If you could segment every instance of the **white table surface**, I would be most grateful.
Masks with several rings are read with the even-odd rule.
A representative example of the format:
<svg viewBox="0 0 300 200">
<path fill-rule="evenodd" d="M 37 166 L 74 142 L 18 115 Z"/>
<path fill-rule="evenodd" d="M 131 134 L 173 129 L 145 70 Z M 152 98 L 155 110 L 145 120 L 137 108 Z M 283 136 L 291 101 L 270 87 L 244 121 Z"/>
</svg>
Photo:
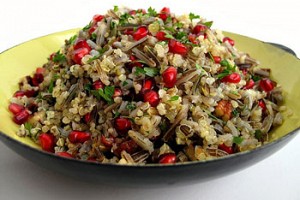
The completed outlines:
<svg viewBox="0 0 300 200">
<path fill-rule="evenodd" d="M 2 143 L 0 143 L 0 200 L 21 200 L 83 199 L 126 199 L 220 199 L 224 200 L 239 199 L 249 200 L 258 199 L 287 200 L 300 200 L 300 137 L 296 136 L 294 140 L 281 150 L 263 161 L 242 171 L 213 181 L 180 187 L 159 188 L 155 189 L 114 187 L 80 182 L 56 173 L 41 168 L 17 155 Z M 182 13 L 195 12 L 215 22 L 213 27 L 250 36 L 265 41 L 281 43 L 291 48 L 300 56 L 300 2 L 296 0 L 266 0 L 262 1 L 256 0 L 249 1 L 231 0 L 224 0 L 220 1 L 210 0 L 159 1 L 155 0 L 151 3 L 143 1 L 118 1 L 74 0 L 70 1 L 46 0 L 2 0 L 0 6 L 0 52 L 22 42 L 47 34 L 77 27 L 83 27 L 95 13 L 102 13 L 114 5 L 125 5 L 137 8 L 141 7 L 146 8 L 151 5 L 158 9 L 168 5 L 173 12 Z"/>
</svg>

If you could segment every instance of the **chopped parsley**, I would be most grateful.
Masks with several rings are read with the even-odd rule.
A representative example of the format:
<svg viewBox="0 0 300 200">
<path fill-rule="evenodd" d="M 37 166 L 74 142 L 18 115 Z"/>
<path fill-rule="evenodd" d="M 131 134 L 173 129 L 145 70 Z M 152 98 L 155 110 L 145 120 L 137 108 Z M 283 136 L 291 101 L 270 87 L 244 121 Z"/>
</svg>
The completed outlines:
<svg viewBox="0 0 300 200">
<path fill-rule="evenodd" d="M 129 102 L 126 106 L 126 109 L 129 110 L 134 110 L 136 107 L 134 104 L 130 103 Z"/>
<path fill-rule="evenodd" d="M 189 16 L 189 18 L 191 21 L 195 19 L 199 19 L 201 17 L 198 15 L 193 14 L 195 13 L 190 13 Z"/>
<path fill-rule="evenodd" d="M 146 73 L 143 68 L 137 67 L 135 69 L 135 73 L 133 73 L 137 76 L 141 75 L 142 74 L 146 74 Z"/>
<path fill-rule="evenodd" d="M 173 96 L 168 100 L 171 101 L 175 101 L 179 99 L 179 96 L 175 95 L 177 96 Z"/>
<path fill-rule="evenodd" d="M 115 5 L 113 11 L 116 12 L 119 10 L 118 6 Z"/>
<path fill-rule="evenodd" d="M 74 44 L 78 36 L 79 35 L 75 35 L 71 37 L 68 41 L 69 44 Z"/>
<path fill-rule="evenodd" d="M 226 59 L 224 60 L 223 60 L 220 62 L 221 66 L 227 67 L 221 72 L 221 73 L 216 76 L 218 77 L 216 78 L 221 79 L 230 74 L 231 74 L 236 71 L 236 66 L 234 65 L 235 66 L 230 65 L 230 64 Z"/>
<path fill-rule="evenodd" d="M 102 98 L 109 103 L 112 103 L 113 101 L 113 95 L 115 90 L 114 86 L 105 86 L 104 91 L 102 88 L 97 90 L 91 90 L 91 92 L 97 99 L 101 99 Z"/>
<path fill-rule="evenodd" d="M 119 23 L 120 25 L 124 25 L 124 24 L 128 23 L 128 19 L 130 18 L 134 18 L 128 13 L 124 13 L 124 14 L 120 16 Z"/>
<path fill-rule="evenodd" d="M 60 63 L 66 61 L 66 59 L 65 55 L 60 52 L 60 50 L 56 52 L 53 58 L 53 62 L 58 63 Z"/>
<path fill-rule="evenodd" d="M 151 7 L 149 7 L 148 10 L 147 10 L 149 15 L 155 17 L 157 16 L 157 13 L 155 9 Z"/>
<path fill-rule="evenodd" d="M 255 130 L 255 134 L 254 132 L 255 137 L 258 141 L 262 141 L 263 140 L 263 136 L 264 136 L 261 130 Z"/>
<path fill-rule="evenodd" d="M 201 24 L 204 24 L 202 25 L 206 25 L 205 26 L 210 28 L 212 26 L 213 22 L 214 21 L 208 21 Z"/>
<path fill-rule="evenodd" d="M 244 139 L 238 136 L 234 136 L 233 139 L 233 143 L 234 143 L 238 145 L 242 143 L 243 140 Z"/>
<path fill-rule="evenodd" d="M 96 40 L 97 36 L 97 34 L 96 33 L 92 33 L 91 36 L 91 40 Z"/>
<path fill-rule="evenodd" d="M 172 22 L 172 17 L 170 16 L 168 16 L 165 22 L 168 23 Z"/>
<path fill-rule="evenodd" d="M 135 75 L 137 76 L 141 74 L 144 74 L 148 76 L 153 77 L 159 74 L 159 70 L 157 68 L 143 67 L 145 68 L 136 67 L 135 70 Z"/>
<path fill-rule="evenodd" d="M 168 33 L 166 33 L 165 38 L 172 39 L 174 39 L 174 36 Z"/>
<path fill-rule="evenodd" d="M 253 75 L 252 78 L 254 82 L 256 82 L 262 79 L 261 78 L 260 76 Z"/>
<path fill-rule="evenodd" d="M 124 86 L 128 85 L 128 82 L 125 80 L 122 84 L 122 86 Z"/>
<path fill-rule="evenodd" d="M 177 32 L 175 36 L 176 39 L 183 43 L 185 43 L 189 40 L 188 39 L 187 33 L 180 31 L 181 32 Z"/>
<path fill-rule="evenodd" d="M 33 125 L 28 122 L 27 121 L 24 125 L 25 129 L 29 131 L 30 134 L 31 132 L 31 130 L 33 126 L 31 126 Z"/>
<path fill-rule="evenodd" d="M 91 93 L 90 92 L 92 89 L 92 84 L 91 83 L 87 83 L 84 87 L 84 89 L 87 93 Z"/>
<path fill-rule="evenodd" d="M 89 23 L 89 24 L 85 26 L 82 30 L 85 31 L 89 30 L 91 28 L 92 22 Z"/>
<path fill-rule="evenodd" d="M 120 116 L 121 113 L 117 111 L 114 113 L 114 119 Z"/>
<path fill-rule="evenodd" d="M 237 109 L 234 109 L 232 112 L 232 113 L 235 117 L 238 116 L 238 112 Z"/>
<path fill-rule="evenodd" d="M 49 93 L 52 93 L 53 91 L 54 86 L 56 81 L 59 77 L 59 75 L 55 74 L 52 78 L 49 85 L 48 90 Z"/>
</svg>

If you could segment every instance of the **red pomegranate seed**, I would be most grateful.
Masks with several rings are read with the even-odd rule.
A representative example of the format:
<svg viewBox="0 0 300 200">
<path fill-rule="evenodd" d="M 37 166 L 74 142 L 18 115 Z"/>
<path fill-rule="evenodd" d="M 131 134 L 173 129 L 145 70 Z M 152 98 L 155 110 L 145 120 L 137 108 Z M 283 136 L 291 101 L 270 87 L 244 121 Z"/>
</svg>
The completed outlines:
<svg viewBox="0 0 300 200">
<path fill-rule="evenodd" d="M 41 67 L 38 67 L 36 70 L 36 74 L 43 74 L 44 73 L 46 69 Z"/>
<path fill-rule="evenodd" d="M 133 61 L 137 60 L 137 59 L 134 55 L 130 55 L 130 60 Z"/>
<path fill-rule="evenodd" d="M 93 22 L 95 23 L 100 21 L 105 17 L 102 15 L 97 14 L 93 16 Z"/>
<path fill-rule="evenodd" d="M 159 159 L 159 163 L 162 164 L 171 164 L 176 162 L 176 155 L 173 153 L 164 153 L 166 154 L 161 155 Z"/>
<path fill-rule="evenodd" d="M 168 7 L 164 7 L 160 12 L 158 15 L 158 17 L 162 19 L 163 21 L 167 21 L 166 20 L 170 15 L 170 9 Z"/>
<path fill-rule="evenodd" d="M 266 110 L 266 105 L 264 101 L 263 100 L 259 100 L 258 102 L 258 106 L 261 107 L 263 112 Z"/>
<path fill-rule="evenodd" d="M 129 29 L 125 29 L 123 33 L 126 35 L 133 35 L 134 32 L 132 28 L 127 28 Z"/>
<path fill-rule="evenodd" d="M 91 121 L 91 113 L 88 113 L 84 115 L 84 120 L 87 124 L 88 123 Z"/>
<path fill-rule="evenodd" d="M 130 10 L 129 13 L 131 16 L 136 15 L 136 10 Z"/>
<path fill-rule="evenodd" d="M 234 40 L 232 40 L 232 39 L 228 37 L 224 37 L 223 39 L 223 43 L 227 42 L 226 41 L 232 46 L 236 45 L 235 44 Z"/>
<path fill-rule="evenodd" d="M 44 81 L 44 76 L 40 73 L 35 73 L 32 79 L 32 82 L 33 86 L 37 86 Z"/>
<path fill-rule="evenodd" d="M 162 31 L 158 31 L 160 32 L 157 32 L 156 37 L 159 41 L 163 41 L 169 39 L 165 37 L 166 33 Z"/>
<path fill-rule="evenodd" d="M 245 67 L 243 70 L 242 68 L 242 73 L 245 77 L 247 75 L 248 71 Z"/>
<path fill-rule="evenodd" d="M 55 52 L 51 54 L 50 53 L 49 60 L 51 60 L 51 62 L 56 54 L 56 52 Z"/>
<path fill-rule="evenodd" d="M 95 81 L 93 84 L 93 88 L 94 90 L 98 90 L 102 88 L 104 88 L 104 84 L 99 80 Z"/>
<path fill-rule="evenodd" d="M 122 90 L 119 88 L 115 88 L 113 96 L 112 95 L 113 98 L 122 96 Z"/>
<path fill-rule="evenodd" d="M 265 79 L 261 79 L 259 83 L 260 88 L 266 92 L 268 93 L 269 92 L 272 90 L 273 90 L 274 86 L 273 82 L 269 79 L 267 78 L 263 78 Z"/>
<path fill-rule="evenodd" d="M 141 90 L 141 93 L 144 94 L 145 92 L 150 90 L 153 89 L 154 85 L 154 80 L 152 79 L 147 79 L 146 81 L 145 79 L 143 86 Z"/>
<path fill-rule="evenodd" d="M 118 133 L 123 134 L 127 133 L 127 131 L 131 129 L 131 122 L 128 118 L 124 118 L 118 117 L 120 118 L 116 118 L 115 121 L 115 127 Z"/>
<path fill-rule="evenodd" d="M 14 113 L 12 114 L 17 114 L 21 112 L 21 111 L 25 109 L 24 107 L 20 105 L 15 103 L 11 103 L 8 108 L 9 108 L 10 112 Z"/>
<path fill-rule="evenodd" d="M 92 25 L 88 32 L 90 36 L 91 35 L 92 35 L 96 29 L 97 28 L 97 24 L 93 24 L 95 25 Z"/>
<path fill-rule="evenodd" d="M 125 151 L 130 154 L 134 153 L 138 148 L 138 146 L 135 141 L 131 140 L 127 140 L 129 141 L 125 141 L 120 144 L 119 148 L 118 148 L 116 153 L 119 154 L 123 151 Z"/>
<path fill-rule="evenodd" d="M 92 157 L 90 157 L 86 160 L 92 162 L 97 162 L 96 158 Z"/>
<path fill-rule="evenodd" d="M 67 158 L 73 158 L 73 155 L 67 152 L 57 152 L 56 155 Z"/>
<path fill-rule="evenodd" d="M 189 41 L 193 43 L 194 44 L 198 44 L 198 41 L 196 39 L 196 35 L 192 34 L 191 33 L 188 37 Z"/>
<path fill-rule="evenodd" d="M 241 79 L 240 75 L 237 73 L 233 73 L 231 74 L 230 74 L 221 79 L 222 82 L 229 83 L 239 83 Z"/>
<path fill-rule="evenodd" d="M 89 53 L 89 49 L 87 48 L 78 48 L 80 49 L 76 49 L 73 53 L 73 58 L 72 56 L 73 61 L 77 64 L 82 64 L 81 60 L 82 60 L 83 57 Z"/>
<path fill-rule="evenodd" d="M 16 124 L 20 125 L 25 123 L 29 119 L 30 115 L 28 111 L 25 109 L 19 112 L 14 115 L 13 120 Z"/>
<path fill-rule="evenodd" d="M 138 41 L 139 40 L 147 36 L 148 32 L 148 30 L 146 26 L 142 26 L 138 28 L 132 35 L 134 40 Z"/>
<path fill-rule="evenodd" d="M 68 137 L 71 143 L 84 143 L 86 141 L 91 139 L 91 134 L 87 132 L 81 131 L 71 131 Z"/>
<path fill-rule="evenodd" d="M 26 91 L 17 91 L 14 93 L 14 97 L 24 97 L 22 96 L 32 97 L 36 95 L 38 93 L 36 91 L 32 90 L 28 90 Z"/>
<path fill-rule="evenodd" d="M 244 87 L 244 89 L 252 89 L 254 87 L 255 83 L 253 80 L 254 79 L 250 79 L 246 84 Z"/>
<path fill-rule="evenodd" d="M 89 50 L 90 52 L 91 48 L 87 42 L 86 40 L 78 40 L 74 46 L 74 50 L 76 50 L 81 48 L 85 48 Z"/>
<path fill-rule="evenodd" d="M 223 144 L 221 144 L 217 147 L 220 149 L 228 153 L 228 154 L 232 154 L 233 152 L 233 151 L 232 147 L 230 147 L 226 146 L 223 142 Z"/>
<path fill-rule="evenodd" d="M 159 103 L 159 96 L 157 92 L 153 90 L 148 90 L 150 91 L 145 92 L 144 97 L 143 95 L 144 102 L 149 102 L 149 103 L 152 107 L 156 107 Z"/>
<path fill-rule="evenodd" d="M 193 28 L 193 29 L 192 33 L 198 35 L 196 34 L 203 33 L 206 31 L 207 27 L 204 25 L 199 24 L 197 25 Z"/>
<path fill-rule="evenodd" d="M 101 142 L 105 147 L 110 148 L 111 148 L 114 142 L 114 138 L 112 137 L 107 138 L 103 135 L 101 135 Z"/>
<path fill-rule="evenodd" d="M 42 149 L 49 152 L 54 152 L 55 142 L 55 136 L 53 134 L 49 133 L 50 134 L 46 133 L 42 133 L 41 135 L 40 133 L 39 140 L 40 144 Z"/>
<path fill-rule="evenodd" d="M 175 67 L 171 66 L 167 68 L 162 74 L 163 82 L 164 82 L 166 87 L 169 88 L 174 87 L 176 83 L 177 77 L 176 79 L 177 75 L 177 69 Z"/>
<path fill-rule="evenodd" d="M 169 48 L 169 52 L 177 54 L 184 55 L 186 54 L 188 49 L 187 48 L 187 47 L 183 45 L 183 44 L 178 41 L 174 39 L 170 39 L 168 44 Z"/>
<path fill-rule="evenodd" d="M 219 64 L 221 61 L 221 57 L 219 56 L 213 56 L 213 59 L 216 64 Z"/>
</svg>

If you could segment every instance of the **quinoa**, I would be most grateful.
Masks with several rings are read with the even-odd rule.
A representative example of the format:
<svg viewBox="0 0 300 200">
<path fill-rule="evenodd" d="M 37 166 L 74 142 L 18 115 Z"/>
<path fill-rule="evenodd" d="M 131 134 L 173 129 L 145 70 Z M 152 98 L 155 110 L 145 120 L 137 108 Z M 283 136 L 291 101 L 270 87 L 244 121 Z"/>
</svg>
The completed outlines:
<svg viewBox="0 0 300 200">
<path fill-rule="evenodd" d="M 158 163 L 165 164 L 213 159 L 256 148 L 267 142 L 271 129 L 284 123 L 281 113 L 283 100 L 281 86 L 270 78 L 270 69 L 260 67 L 258 61 L 236 48 L 234 39 L 223 36 L 222 31 L 211 29 L 212 22 L 193 14 L 176 16 L 167 7 L 158 12 L 150 7 L 147 11 L 142 9 L 134 10 L 116 7 L 103 15 L 95 15 L 90 23 L 66 41 L 63 47 L 49 56 L 48 61 L 33 74 L 22 78 L 19 83 L 19 89 L 11 99 L 10 110 L 14 115 L 13 120 L 21 126 L 17 133 L 21 137 L 29 137 L 47 151 L 64 157 L 101 163 L 138 164 Z"/>
</svg>

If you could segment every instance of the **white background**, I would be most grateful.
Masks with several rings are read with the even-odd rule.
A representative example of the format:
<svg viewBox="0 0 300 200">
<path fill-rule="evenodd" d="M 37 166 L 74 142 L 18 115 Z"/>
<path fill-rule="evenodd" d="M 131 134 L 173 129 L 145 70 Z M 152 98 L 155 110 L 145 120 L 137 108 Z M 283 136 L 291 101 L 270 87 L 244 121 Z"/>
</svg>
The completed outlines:
<svg viewBox="0 0 300 200">
<path fill-rule="evenodd" d="M 150 3 L 143 1 L 118 1 L 74 0 L 70 1 L 42 0 L 25 0 L 1 0 L 0 13 L 0 52 L 20 43 L 43 35 L 86 25 L 94 14 L 103 13 L 114 5 L 125 5 L 135 8 L 152 6 L 158 9 L 168 5 L 174 13 L 187 13 L 191 11 L 215 22 L 212 27 L 238 33 L 259 39 L 264 41 L 281 43 L 291 48 L 300 56 L 300 2 L 296 0 L 266 0 L 262 1 L 256 0 L 249 1 L 231 0 L 208 0 L 160 1 L 154 0 Z M 280 151 L 267 159 L 245 170 L 229 176 L 204 183 L 179 187 L 173 187 L 150 189 L 115 187 L 80 182 L 41 168 L 19 156 L 0 143 L 0 200 L 21 199 L 41 200 L 64 199 L 131 199 L 215 199 L 222 200 L 241 199 L 246 200 L 250 199 L 295 200 L 300 200 L 300 137 L 298 136 Z"/>
</svg>

